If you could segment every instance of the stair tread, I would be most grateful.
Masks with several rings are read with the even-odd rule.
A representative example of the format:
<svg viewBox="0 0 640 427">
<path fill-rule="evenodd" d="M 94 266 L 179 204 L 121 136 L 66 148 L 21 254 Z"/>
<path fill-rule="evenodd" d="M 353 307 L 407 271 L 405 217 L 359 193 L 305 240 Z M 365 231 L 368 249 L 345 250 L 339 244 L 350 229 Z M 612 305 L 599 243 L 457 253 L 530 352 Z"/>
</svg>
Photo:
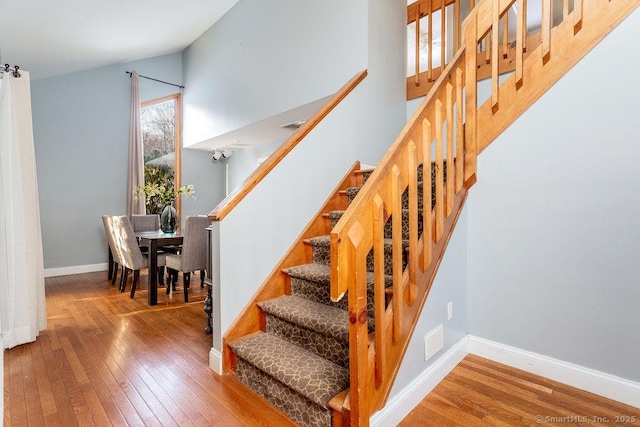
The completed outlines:
<svg viewBox="0 0 640 427">
<path fill-rule="evenodd" d="M 349 370 L 274 335 L 262 332 L 258 332 L 235 340 L 229 344 L 236 354 L 262 371 L 272 376 L 282 383 L 324 408 L 328 408 L 328 401 L 349 386 Z"/>
<path fill-rule="evenodd" d="M 310 263 L 308 264 L 303 264 L 291 267 L 286 271 L 289 276 L 310 281 L 315 282 L 329 286 L 330 284 L 330 275 L 331 267 L 327 265 L 315 263 Z M 371 291 L 373 290 L 374 280 L 374 274 L 371 272 L 367 272 L 366 276 L 367 288 Z M 387 286 L 392 285 L 392 276 L 385 276 L 385 282 Z"/>
<path fill-rule="evenodd" d="M 322 334 L 339 339 L 343 341 L 348 341 L 349 336 L 348 317 L 348 312 L 342 309 L 317 302 L 301 297 L 289 295 L 285 295 L 267 301 L 259 302 L 258 305 L 267 313 L 278 317 L 282 319 Z"/>
</svg>

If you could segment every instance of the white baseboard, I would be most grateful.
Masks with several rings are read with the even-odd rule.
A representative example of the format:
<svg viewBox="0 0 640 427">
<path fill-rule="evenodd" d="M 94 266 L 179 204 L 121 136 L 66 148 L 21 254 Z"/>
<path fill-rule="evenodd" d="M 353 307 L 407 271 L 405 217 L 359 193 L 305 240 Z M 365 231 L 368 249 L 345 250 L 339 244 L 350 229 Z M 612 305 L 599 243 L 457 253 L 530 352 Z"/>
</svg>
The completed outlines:
<svg viewBox="0 0 640 427">
<path fill-rule="evenodd" d="M 220 375 L 222 375 L 223 371 L 222 357 L 222 353 L 212 347 L 209 354 L 209 367 L 215 372 Z"/>
<path fill-rule="evenodd" d="M 436 385 L 450 373 L 464 358 L 468 354 L 467 347 L 467 337 L 465 337 L 457 343 L 441 356 L 398 394 L 387 402 L 384 408 L 371 417 L 370 422 L 371 426 L 386 426 L 397 425 L 430 393 Z"/>
<path fill-rule="evenodd" d="M 612 375 L 542 355 L 473 336 L 468 334 L 468 351 L 473 354 L 556 381 L 611 399 L 636 407 L 640 408 L 640 383 L 635 382 Z"/>
<path fill-rule="evenodd" d="M 84 265 L 56 268 L 48 268 L 44 269 L 44 278 L 51 277 L 78 274 L 102 271 L 107 271 L 108 267 L 108 263 L 102 263 L 98 264 Z"/>
</svg>

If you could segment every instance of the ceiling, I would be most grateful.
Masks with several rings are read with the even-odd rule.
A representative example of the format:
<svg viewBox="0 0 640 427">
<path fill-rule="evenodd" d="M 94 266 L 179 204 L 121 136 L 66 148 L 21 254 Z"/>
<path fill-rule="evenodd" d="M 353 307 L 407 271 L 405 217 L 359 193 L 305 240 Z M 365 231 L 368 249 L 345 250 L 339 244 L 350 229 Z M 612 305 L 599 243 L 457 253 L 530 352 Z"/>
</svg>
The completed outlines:
<svg viewBox="0 0 640 427">
<path fill-rule="evenodd" d="M 38 79 L 181 51 L 195 40 L 232 7 L 239 0 L 137 0 L 133 1 L 115 0 L 0 0 L 0 62 L 18 66 L 30 72 L 31 79 Z"/>
</svg>

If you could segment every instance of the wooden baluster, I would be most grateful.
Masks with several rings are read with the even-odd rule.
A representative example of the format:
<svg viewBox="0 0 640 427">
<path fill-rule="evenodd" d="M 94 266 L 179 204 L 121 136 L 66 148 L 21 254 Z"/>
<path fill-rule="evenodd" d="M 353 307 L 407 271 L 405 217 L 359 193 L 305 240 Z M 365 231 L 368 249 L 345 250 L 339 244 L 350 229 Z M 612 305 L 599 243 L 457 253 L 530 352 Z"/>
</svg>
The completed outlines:
<svg viewBox="0 0 640 427">
<path fill-rule="evenodd" d="M 492 34 L 490 31 L 485 38 L 485 60 L 486 64 L 490 64 L 491 62 L 492 42 Z"/>
<path fill-rule="evenodd" d="M 428 53 L 428 72 L 427 76 L 429 82 L 433 81 L 433 73 L 432 56 L 433 52 L 432 51 L 433 33 L 432 4 L 432 0 L 427 0 L 428 16 L 428 49 L 427 47 Z"/>
<path fill-rule="evenodd" d="M 524 43 L 526 39 L 526 27 L 525 20 L 526 0 L 518 0 L 518 6 L 516 28 L 516 67 L 515 71 L 516 89 L 518 89 L 522 86 L 523 80 L 523 65 Z"/>
<path fill-rule="evenodd" d="M 471 0 L 470 3 L 470 10 L 474 10 L 473 9 L 475 6 L 475 0 Z"/>
<path fill-rule="evenodd" d="M 454 109 L 453 90 L 453 85 L 450 83 L 446 83 L 446 117 L 447 127 L 446 150 L 446 215 L 448 217 L 450 216 L 453 210 L 454 194 L 454 166 L 453 162 L 454 156 L 454 122 L 453 113 Z"/>
<path fill-rule="evenodd" d="M 415 29 L 416 33 L 415 34 L 415 85 L 418 86 L 420 85 L 420 39 L 421 41 L 420 34 L 420 4 L 418 1 L 416 4 Z"/>
<path fill-rule="evenodd" d="M 463 88 L 463 74 L 462 70 L 459 66 L 456 70 L 456 140 L 456 160 L 455 165 L 456 171 L 455 175 L 456 185 L 455 192 L 458 193 L 462 188 L 463 184 L 464 142 L 463 106 L 463 98 L 462 94 Z"/>
<path fill-rule="evenodd" d="M 574 6 L 573 10 L 574 20 L 574 34 L 575 34 L 580 31 L 582 27 L 583 11 L 583 0 L 574 0 Z"/>
<path fill-rule="evenodd" d="M 402 325 L 403 283 L 402 276 L 403 274 L 402 267 L 402 195 L 403 191 L 401 179 L 401 172 L 397 165 L 394 165 L 392 169 L 391 189 L 392 207 L 392 245 L 393 307 L 393 343 L 397 342 L 400 337 Z"/>
<path fill-rule="evenodd" d="M 563 22 L 566 20 L 569 14 L 569 0 L 563 0 Z"/>
<path fill-rule="evenodd" d="M 422 124 L 423 152 L 423 246 L 424 244 L 423 253 L 424 256 L 422 270 L 426 270 L 431 262 L 432 256 L 433 231 L 432 224 L 432 192 L 431 159 L 432 127 L 431 123 L 427 119 L 423 119 Z"/>
<path fill-rule="evenodd" d="M 543 63 L 545 64 L 549 61 L 550 57 L 550 37 L 552 21 L 552 17 L 551 0 L 542 0 L 542 20 L 541 27 L 542 47 Z"/>
<path fill-rule="evenodd" d="M 407 163 L 409 171 L 408 176 L 409 182 L 408 189 L 409 205 L 408 203 L 409 213 L 409 251 L 408 255 L 409 283 L 409 304 L 412 305 L 417 298 L 418 294 L 416 277 L 418 264 L 418 199 L 417 176 L 417 148 L 414 141 L 410 140 L 408 144 L 408 161 Z"/>
<path fill-rule="evenodd" d="M 445 0 L 441 0 L 441 46 L 441 73 L 444 71 L 446 63 L 446 54 L 445 49 L 446 45 L 445 40 L 446 42 L 446 11 Z"/>
<path fill-rule="evenodd" d="M 503 48 L 503 59 L 507 59 L 509 50 L 508 31 L 508 9 L 503 16 L 502 20 L 503 22 L 503 44 L 502 42 Z"/>
<path fill-rule="evenodd" d="M 385 281 L 384 266 L 385 262 L 384 257 L 384 229 L 386 220 L 385 215 L 384 202 L 380 196 L 376 194 L 373 200 L 373 236 L 374 270 L 374 299 L 375 321 L 375 351 L 376 355 L 375 364 L 375 375 L 376 387 L 380 386 L 386 374 L 386 361 L 385 334 L 382 332 L 386 330 L 385 315 Z"/>
<path fill-rule="evenodd" d="M 467 47 L 465 54 L 465 147 L 464 174 L 465 186 L 468 190 L 476 181 L 477 153 L 477 54 L 477 18 L 472 18 L 467 27 L 465 34 L 465 43 Z"/>
<path fill-rule="evenodd" d="M 366 259 L 368 251 L 362 243 L 366 234 L 360 222 L 356 222 L 347 232 L 348 242 L 344 247 L 348 252 L 347 257 L 348 261 L 347 265 L 351 266 L 352 271 L 347 273 L 349 282 L 349 296 L 348 300 L 349 318 L 350 389 L 351 419 L 351 425 L 368 425 L 370 415 L 369 410 L 369 398 L 370 394 L 368 356 L 369 347 L 368 342 L 367 300 L 366 279 Z"/>
<path fill-rule="evenodd" d="M 491 100 L 492 110 L 495 114 L 499 107 L 499 73 L 498 60 L 499 38 L 499 24 L 500 16 L 499 14 L 500 10 L 499 8 L 500 0 L 493 0 L 493 9 L 492 32 L 491 30 L 493 49 L 491 55 L 492 62 L 491 66 L 492 72 L 492 89 Z"/>
<path fill-rule="evenodd" d="M 527 30 L 527 0 L 518 0 L 519 6 L 518 6 L 520 11 L 520 3 L 522 2 L 523 6 L 521 10 L 523 17 L 524 26 L 523 27 L 523 37 L 522 48 L 523 52 L 526 52 L 527 50 L 528 28 Z"/>
<path fill-rule="evenodd" d="M 435 243 L 439 242 L 443 235 L 444 221 L 444 196 L 443 157 L 443 148 L 444 143 L 443 138 L 443 103 L 437 98 L 435 106 L 435 127 L 436 161 L 436 184 L 435 189 L 436 195 L 435 218 Z"/>
<path fill-rule="evenodd" d="M 454 26 L 454 49 L 456 53 L 460 46 L 460 0 L 455 0 L 455 16 L 454 21 L 455 19 Z"/>
</svg>

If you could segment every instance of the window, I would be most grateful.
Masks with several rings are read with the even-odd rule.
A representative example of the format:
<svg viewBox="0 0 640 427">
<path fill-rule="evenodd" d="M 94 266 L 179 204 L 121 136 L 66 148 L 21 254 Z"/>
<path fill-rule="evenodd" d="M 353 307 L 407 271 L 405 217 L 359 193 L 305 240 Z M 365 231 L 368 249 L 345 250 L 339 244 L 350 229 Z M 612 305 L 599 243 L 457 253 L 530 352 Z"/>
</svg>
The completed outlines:
<svg viewBox="0 0 640 427">
<path fill-rule="evenodd" d="M 166 188 L 178 189 L 181 185 L 181 141 L 180 137 L 181 97 L 180 93 L 141 103 L 141 121 L 143 138 L 144 170 L 145 185 L 155 183 Z M 160 214 L 164 206 L 156 201 L 147 200 L 147 214 L 155 213 Z M 180 196 L 175 201 L 174 205 L 180 219 Z"/>
</svg>

